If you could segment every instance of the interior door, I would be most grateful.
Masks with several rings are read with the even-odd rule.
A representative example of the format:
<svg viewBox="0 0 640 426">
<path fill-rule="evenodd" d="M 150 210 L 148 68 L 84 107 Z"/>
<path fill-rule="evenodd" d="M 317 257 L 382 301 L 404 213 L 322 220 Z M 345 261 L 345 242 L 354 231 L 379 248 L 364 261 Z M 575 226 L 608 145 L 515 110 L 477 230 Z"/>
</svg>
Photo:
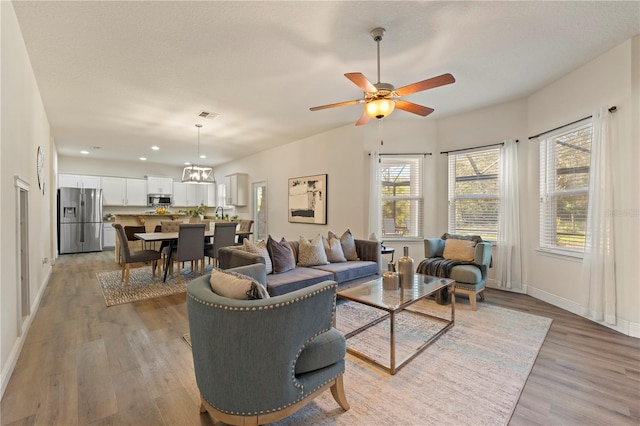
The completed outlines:
<svg viewBox="0 0 640 426">
<path fill-rule="evenodd" d="M 254 241 L 264 240 L 266 241 L 268 235 L 267 222 L 268 201 L 267 192 L 267 181 L 257 182 L 252 184 L 253 200 Z"/>
</svg>

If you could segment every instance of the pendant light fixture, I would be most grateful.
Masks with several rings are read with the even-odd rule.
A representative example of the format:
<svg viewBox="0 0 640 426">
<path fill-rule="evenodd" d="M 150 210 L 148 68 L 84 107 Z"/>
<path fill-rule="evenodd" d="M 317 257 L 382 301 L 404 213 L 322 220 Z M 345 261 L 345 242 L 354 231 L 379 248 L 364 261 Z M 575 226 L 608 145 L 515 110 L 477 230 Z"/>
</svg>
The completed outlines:
<svg viewBox="0 0 640 426">
<path fill-rule="evenodd" d="M 191 165 L 184 168 L 182 178 L 182 182 L 186 183 L 209 184 L 216 183 L 212 167 L 201 166 L 197 165 Z M 200 157 L 200 128 L 203 126 L 200 124 L 195 124 L 198 130 L 198 160 Z"/>
</svg>

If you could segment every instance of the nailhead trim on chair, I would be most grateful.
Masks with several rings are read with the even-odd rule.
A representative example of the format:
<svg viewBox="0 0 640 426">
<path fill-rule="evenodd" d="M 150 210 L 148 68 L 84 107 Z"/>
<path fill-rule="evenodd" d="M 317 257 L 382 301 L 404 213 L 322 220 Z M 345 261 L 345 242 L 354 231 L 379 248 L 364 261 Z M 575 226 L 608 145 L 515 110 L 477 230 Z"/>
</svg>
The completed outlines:
<svg viewBox="0 0 640 426">
<path fill-rule="evenodd" d="M 277 308 L 301 301 L 315 295 L 325 291 L 337 288 L 337 284 L 333 284 L 304 296 L 293 299 L 284 303 L 278 303 L 271 305 L 256 307 L 236 307 L 232 308 L 228 306 L 204 301 L 199 299 L 189 293 L 188 295 L 191 299 L 203 305 L 219 309 L 238 311 L 251 311 Z M 298 402 L 314 392 L 328 383 L 336 379 L 339 375 L 344 374 L 344 370 L 330 379 L 321 384 L 309 392 L 305 393 L 304 388 L 295 378 L 295 363 L 294 361 L 291 371 L 293 385 L 297 388 L 301 390 L 301 395 L 297 400 L 293 401 L 285 406 L 275 409 L 257 412 L 246 413 L 242 412 L 233 412 L 221 409 L 217 407 L 201 395 L 202 398 L 210 405 L 220 412 L 233 415 L 252 416 L 280 411 Z M 319 335 L 330 329 L 324 329 L 308 340 L 299 351 L 295 358 L 295 362 L 305 346 Z M 335 315 L 336 302 L 334 298 L 333 307 L 333 311 L 332 320 Z"/>
<path fill-rule="evenodd" d="M 224 305 L 209 302 L 199 299 L 189 293 L 189 297 L 193 300 L 203 305 L 219 309 L 238 311 L 251 311 L 277 308 L 301 301 L 315 295 L 325 291 L 330 290 L 337 287 L 336 283 L 318 290 L 314 291 L 314 292 L 301 297 L 297 297 L 293 300 L 282 303 L 276 303 L 272 305 L 269 305 L 257 307 L 231 307 Z M 335 307 L 335 301 L 334 303 L 334 309 Z"/>
</svg>

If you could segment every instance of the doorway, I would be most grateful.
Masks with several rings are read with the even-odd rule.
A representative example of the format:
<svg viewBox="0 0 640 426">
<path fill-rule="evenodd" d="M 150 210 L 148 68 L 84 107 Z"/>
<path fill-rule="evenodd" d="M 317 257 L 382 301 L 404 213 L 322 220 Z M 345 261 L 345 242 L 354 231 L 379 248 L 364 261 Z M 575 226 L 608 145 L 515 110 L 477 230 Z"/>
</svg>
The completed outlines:
<svg viewBox="0 0 640 426">
<path fill-rule="evenodd" d="M 29 237 L 28 204 L 29 184 L 17 177 L 15 183 L 16 188 L 17 208 L 16 216 L 17 242 L 17 247 L 19 255 L 17 267 L 17 281 L 19 284 L 19 288 L 17 292 L 17 311 L 18 315 L 17 328 L 18 337 L 22 335 L 25 322 L 30 315 L 29 266 Z"/>
<path fill-rule="evenodd" d="M 265 180 L 261 182 L 256 182 L 252 183 L 253 203 L 254 236 L 254 241 L 258 241 L 262 240 L 266 241 L 268 233 L 267 226 L 267 213 L 268 207 L 267 198 L 267 184 Z"/>
</svg>

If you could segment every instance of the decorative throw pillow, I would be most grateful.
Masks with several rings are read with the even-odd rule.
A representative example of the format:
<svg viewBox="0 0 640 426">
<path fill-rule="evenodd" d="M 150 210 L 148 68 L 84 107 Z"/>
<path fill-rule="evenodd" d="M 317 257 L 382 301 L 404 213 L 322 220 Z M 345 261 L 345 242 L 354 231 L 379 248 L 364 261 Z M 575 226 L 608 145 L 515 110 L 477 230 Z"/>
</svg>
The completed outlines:
<svg viewBox="0 0 640 426">
<path fill-rule="evenodd" d="M 267 274 L 271 274 L 273 271 L 272 262 L 268 251 L 266 245 L 265 241 L 260 241 L 257 243 L 252 243 L 246 238 L 243 243 L 243 250 L 247 252 L 259 255 L 263 257 L 265 261 L 266 271 Z"/>
<path fill-rule="evenodd" d="M 343 235 L 339 237 L 331 231 L 328 232 L 328 238 L 338 238 L 340 240 L 345 258 L 349 261 L 353 261 L 360 260 L 357 255 L 357 253 L 354 239 L 349 228 L 343 233 Z"/>
<path fill-rule="evenodd" d="M 441 239 L 445 240 L 449 239 L 470 240 L 476 243 L 476 244 L 479 243 L 483 242 L 482 238 L 480 236 L 476 235 L 466 235 L 454 234 L 444 233 Z"/>
<path fill-rule="evenodd" d="M 273 272 L 274 274 L 286 272 L 295 269 L 295 258 L 292 250 L 288 243 L 283 238 L 280 243 L 273 239 L 269 236 L 266 245 L 272 262 Z"/>
<path fill-rule="evenodd" d="M 213 268 L 210 279 L 210 286 L 215 293 L 221 296 L 234 299 L 246 300 L 267 299 L 269 295 L 264 286 L 250 277 L 242 274 L 231 271 L 223 271 Z"/>
<path fill-rule="evenodd" d="M 323 244 L 327 259 L 331 263 L 346 262 L 346 261 L 340 240 L 336 238 L 326 239 L 328 238 L 323 237 Z"/>
<path fill-rule="evenodd" d="M 443 258 L 445 259 L 469 262 L 473 262 L 476 242 L 469 240 L 457 239 L 451 238 L 445 239 L 445 246 L 443 254 Z"/>
<path fill-rule="evenodd" d="M 321 235 L 317 235 L 311 242 L 301 236 L 299 237 L 298 266 L 310 266 L 325 265 L 329 263 L 324 248 Z"/>
</svg>

